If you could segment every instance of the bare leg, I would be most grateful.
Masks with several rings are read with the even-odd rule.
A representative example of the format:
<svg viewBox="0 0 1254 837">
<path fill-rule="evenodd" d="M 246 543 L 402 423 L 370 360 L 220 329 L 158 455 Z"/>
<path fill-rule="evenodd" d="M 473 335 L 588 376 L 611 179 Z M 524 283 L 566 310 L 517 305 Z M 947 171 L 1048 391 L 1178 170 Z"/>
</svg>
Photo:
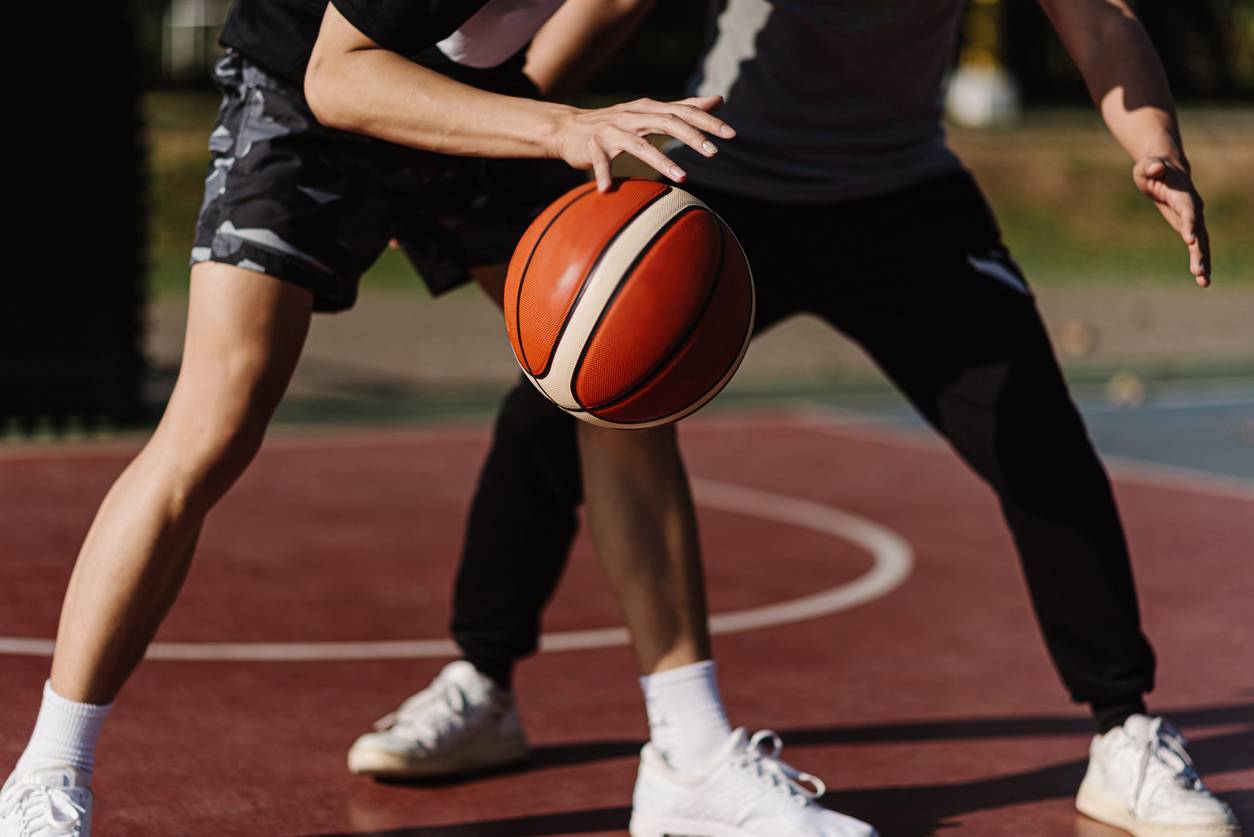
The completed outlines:
<svg viewBox="0 0 1254 837">
<path fill-rule="evenodd" d="M 206 262 L 192 269 L 188 324 L 182 368 L 169 405 L 153 437 L 119 477 L 103 501 L 80 552 L 63 605 L 51 678 L 55 692 L 69 700 L 95 704 L 111 702 L 140 659 L 182 586 L 205 515 L 245 469 L 259 447 L 269 420 L 288 383 L 306 337 L 312 308 L 312 294 L 294 285 L 227 265 Z"/>
<path fill-rule="evenodd" d="M 623 607 L 641 671 L 650 674 L 709 659 L 710 649 L 698 537 L 691 494 L 673 426 L 637 431 L 602 428 L 579 421 L 579 437 L 589 529 L 601 561 Z M 505 276 L 502 266 L 477 270 L 474 277 L 488 297 L 500 306 Z"/>
<path fill-rule="evenodd" d="M 601 561 L 623 607 L 641 672 L 651 674 L 709 659 L 710 653 L 706 606 L 695 515 L 689 487 L 673 426 L 637 431 L 603 428 L 580 422 L 579 437 L 585 488 L 588 526 Z"/>
</svg>

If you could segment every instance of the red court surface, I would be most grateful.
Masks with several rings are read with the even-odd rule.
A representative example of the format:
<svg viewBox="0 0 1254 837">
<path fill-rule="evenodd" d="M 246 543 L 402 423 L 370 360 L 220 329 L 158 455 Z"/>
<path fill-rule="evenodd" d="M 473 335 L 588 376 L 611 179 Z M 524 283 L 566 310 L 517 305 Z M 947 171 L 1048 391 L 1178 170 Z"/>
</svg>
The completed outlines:
<svg viewBox="0 0 1254 837">
<path fill-rule="evenodd" d="M 720 635 L 715 646 L 732 722 L 782 733 L 786 759 L 828 781 L 827 804 L 875 823 L 885 835 L 1115 835 L 1073 813 L 1070 800 L 1082 774 L 1090 726 L 1083 711 L 1069 704 L 1044 653 L 1009 540 L 991 495 L 944 447 L 914 433 L 776 416 L 743 421 L 713 418 L 685 423 L 684 446 L 694 475 L 767 493 L 759 510 L 728 511 L 727 488 L 705 484 L 701 520 L 714 613 L 757 608 L 856 583 L 877 567 L 865 546 L 821 528 L 824 521 L 862 522 L 909 543 L 915 565 L 899 586 L 883 583 L 863 603 L 810 619 Z M 436 673 L 444 659 L 229 661 L 149 660 L 126 689 L 104 735 L 96 778 L 98 835 L 538 835 L 624 832 L 644 719 L 630 654 L 622 647 L 547 652 L 522 666 L 518 680 L 520 710 L 538 753 L 525 769 L 437 786 L 386 786 L 347 775 L 342 757 L 354 737 Z M 187 589 L 158 639 L 178 643 L 322 643 L 445 638 L 450 587 L 466 504 L 488 436 L 483 430 L 275 433 L 253 468 L 210 518 Z M 1181 726 L 1210 785 L 1236 807 L 1248 831 L 1254 823 L 1254 495 L 1249 485 L 1140 468 L 1116 472 L 1117 492 L 1132 542 L 1146 624 L 1160 657 L 1160 685 L 1150 705 Z M 0 640 L 52 637 L 62 588 L 96 504 L 136 445 L 0 449 Z M 13 763 L 30 730 L 49 660 L 33 654 L 0 654 L 0 774 Z M 588 546 L 582 541 L 545 627 L 553 632 L 613 627 L 621 620 Z M 800 525 L 787 509 L 822 525 Z"/>
</svg>

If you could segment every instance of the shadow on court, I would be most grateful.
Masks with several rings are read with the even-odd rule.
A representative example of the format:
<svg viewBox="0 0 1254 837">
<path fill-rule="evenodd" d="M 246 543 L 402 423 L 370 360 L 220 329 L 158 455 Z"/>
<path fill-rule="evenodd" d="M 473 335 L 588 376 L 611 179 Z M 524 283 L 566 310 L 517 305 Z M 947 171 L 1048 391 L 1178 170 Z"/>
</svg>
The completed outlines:
<svg viewBox="0 0 1254 837">
<path fill-rule="evenodd" d="M 1018 773 L 965 782 L 830 791 L 822 801 L 829 807 L 874 823 L 883 834 L 921 837 L 955 825 L 960 815 L 1030 802 L 1072 797 L 1084 773 L 1086 758 L 1078 759 Z M 780 733 L 790 749 L 817 746 L 1089 735 L 1092 723 L 1085 717 L 1042 716 L 1017 718 L 997 718 L 785 730 Z M 474 823 L 320 835 L 324 837 L 523 837 L 626 830 L 631 808 L 624 806 L 483 821 Z M 1194 740 L 1190 749 L 1207 776 L 1254 769 L 1254 702 L 1166 712 L 1177 724 L 1196 732 L 1204 728 L 1240 726 L 1245 728 Z M 531 771 L 636 756 L 643 741 L 613 740 L 538 747 L 530 760 L 516 770 Z M 1254 818 L 1254 790 L 1251 786 L 1223 794 L 1247 829 Z M 1076 834 L 1082 837 L 1102 837 L 1123 833 L 1077 817 Z"/>
</svg>

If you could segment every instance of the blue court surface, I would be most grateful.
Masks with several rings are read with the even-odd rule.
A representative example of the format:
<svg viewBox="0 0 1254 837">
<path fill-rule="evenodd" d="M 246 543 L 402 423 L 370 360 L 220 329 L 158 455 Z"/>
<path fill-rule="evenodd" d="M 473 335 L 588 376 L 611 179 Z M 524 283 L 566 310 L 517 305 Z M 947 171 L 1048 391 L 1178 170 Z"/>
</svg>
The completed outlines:
<svg viewBox="0 0 1254 837">
<path fill-rule="evenodd" d="M 1113 404 L 1101 387 L 1079 386 L 1073 393 L 1095 443 L 1104 458 L 1131 461 L 1245 480 L 1254 480 L 1254 379 L 1218 379 L 1148 385 L 1142 403 L 1135 406 Z M 922 428 L 924 423 L 901 398 L 882 394 L 864 397 L 835 396 L 811 398 L 813 403 L 876 421 L 889 427 Z"/>
</svg>

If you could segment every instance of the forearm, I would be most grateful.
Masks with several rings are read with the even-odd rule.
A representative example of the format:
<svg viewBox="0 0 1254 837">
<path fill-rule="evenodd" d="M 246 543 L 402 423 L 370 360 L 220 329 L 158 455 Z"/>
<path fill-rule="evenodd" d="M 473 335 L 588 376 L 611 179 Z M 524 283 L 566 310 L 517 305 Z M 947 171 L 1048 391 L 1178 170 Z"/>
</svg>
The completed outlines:
<svg viewBox="0 0 1254 837">
<path fill-rule="evenodd" d="M 1045 5 L 1083 77 L 1090 93 L 1111 133 L 1135 161 L 1157 156 L 1187 167 L 1173 101 L 1160 59 L 1141 23 L 1122 0 L 1063 0 Z"/>
<path fill-rule="evenodd" d="M 577 92 L 621 45 L 652 6 L 655 0 L 568 0 L 537 34 L 528 52 L 525 72 L 547 97 L 559 99 Z"/>
<path fill-rule="evenodd" d="M 620 153 L 629 153 L 669 178 L 681 182 L 686 174 L 644 137 L 655 134 L 674 137 L 707 157 L 718 152 L 703 131 L 731 139 L 735 130 L 708 112 L 721 102 L 720 97 L 696 97 L 669 104 L 646 99 L 598 109 L 583 110 L 559 104 L 493 94 L 455 81 L 385 49 L 350 23 L 333 3 L 328 5 L 306 71 L 303 93 L 315 118 L 323 124 L 432 152 L 460 156 L 558 158 L 577 169 L 593 171 L 600 191 L 612 188 L 611 160 Z M 386 29 L 381 38 L 393 40 Z"/>
<path fill-rule="evenodd" d="M 495 157 L 552 157 L 553 141 L 567 106 L 489 93 L 455 81 L 384 49 L 362 49 L 324 56 L 315 51 L 306 73 L 305 90 L 309 106 L 319 121 L 330 126 L 429 151 L 452 155 Z"/>
<path fill-rule="evenodd" d="M 1140 22 L 1119 15 L 1101 44 L 1101 51 L 1089 61 L 1085 79 L 1107 125 L 1115 138 L 1135 161 L 1149 157 L 1161 157 L 1186 165 L 1174 103 L 1160 59 Z"/>
</svg>

